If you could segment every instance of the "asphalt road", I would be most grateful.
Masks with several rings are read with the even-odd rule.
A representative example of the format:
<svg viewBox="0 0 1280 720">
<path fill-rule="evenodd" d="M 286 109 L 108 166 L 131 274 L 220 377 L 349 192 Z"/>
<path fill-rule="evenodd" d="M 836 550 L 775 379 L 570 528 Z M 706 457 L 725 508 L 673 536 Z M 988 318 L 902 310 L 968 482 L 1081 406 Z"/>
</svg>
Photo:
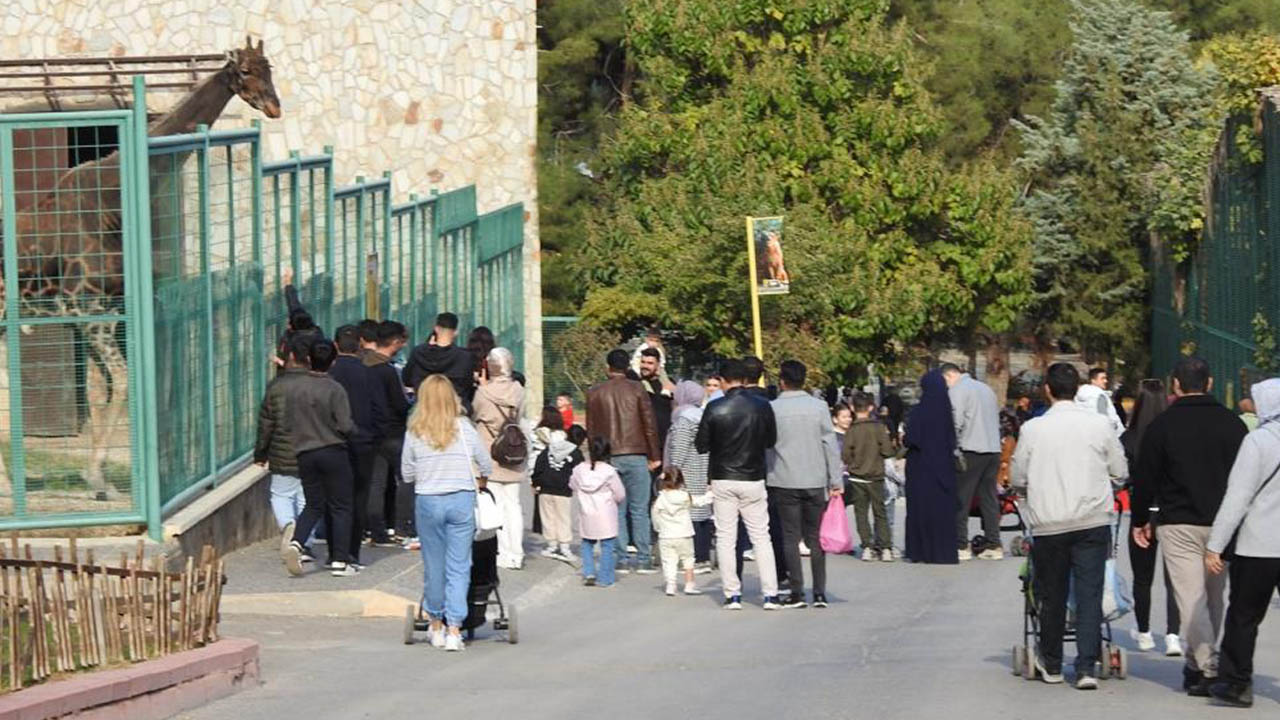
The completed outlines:
<svg viewBox="0 0 1280 720">
<path fill-rule="evenodd" d="M 1021 636 L 1020 560 L 978 561 L 951 567 L 866 563 L 845 556 L 829 559 L 829 608 L 764 612 L 756 596 L 742 613 L 721 611 L 715 576 L 699 576 L 712 592 L 704 596 L 667 598 L 660 593 L 661 576 L 626 576 L 614 589 L 586 588 L 567 581 L 567 572 L 549 574 L 549 592 L 528 591 L 522 599 L 520 645 L 508 645 L 489 630 L 462 654 L 447 654 L 424 645 L 401 645 L 401 622 L 391 620 L 237 616 L 224 619 L 223 635 L 253 637 L 262 643 L 262 685 L 182 716 L 193 720 L 306 718 L 475 717 L 563 720 L 599 715 L 613 720 L 665 717 L 732 718 L 916 718 L 1078 720 L 1083 717 L 1202 718 L 1241 711 L 1214 707 L 1176 691 L 1182 660 L 1132 651 L 1131 617 L 1116 625 L 1120 642 L 1131 649 L 1129 680 L 1108 680 L 1094 693 L 1021 680 L 1010 673 L 1010 648 Z M 1255 716 L 1272 717 L 1280 706 L 1280 608 L 1278 603 L 1263 629 L 1257 660 Z M 1157 582 L 1154 627 L 1163 629 L 1163 599 Z M 753 566 L 748 564 L 747 593 L 758 593 Z"/>
</svg>

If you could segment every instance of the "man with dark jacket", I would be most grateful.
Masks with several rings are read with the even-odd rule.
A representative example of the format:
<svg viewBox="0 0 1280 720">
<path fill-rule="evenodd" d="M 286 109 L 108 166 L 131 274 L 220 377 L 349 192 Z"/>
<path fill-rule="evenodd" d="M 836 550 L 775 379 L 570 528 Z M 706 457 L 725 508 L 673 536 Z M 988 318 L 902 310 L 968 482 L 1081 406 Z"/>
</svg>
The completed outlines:
<svg viewBox="0 0 1280 720">
<path fill-rule="evenodd" d="M 1152 512 L 1158 511 L 1156 534 L 1183 623 L 1185 653 L 1184 688 L 1191 696 L 1206 697 L 1217 675 L 1217 641 L 1223 618 L 1225 576 L 1207 572 L 1204 562 L 1213 521 L 1226 492 L 1228 476 L 1247 430 L 1242 420 L 1211 396 L 1212 382 L 1209 365 L 1199 357 L 1189 357 L 1179 360 L 1173 372 L 1173 392 L 1177 399 L 1146 428 L 1139 450 L 1133 488 L 1132 519 L 1134 542 L 1144 548 L 1150 545 Z"/>
<path fill-rule="evenodd" d="M 277 366 L 277 376 L 284 372 L 292 344 L 295 338 L 305 338 L 309 343 L 324 337 L 323 330 L 315 323 L 313 318 L 302 304 L 296 288 L 292 283 L 294 274 L 291 269 L 286 268 L 282 273 L 283 292 L 286 300 L 287 320 L 286 330 L 279 340 L 274 360 Z"/>
<path fill-rule="evenodd" d="M 725 396 L 710 403 L 705 409 L 695 440 L 696 451 L 708 454 L 708 479 L 714 498 L 714 513 L 717 535 L 717 545 L 726 609 L 741 610 L 741 578 L 734 561 L 735 542 L 739 518 L 743 521 L 755 550 L 766 611 L 781 607 L 777 599 L 778 585 L 773 547 L 769 539 L 769 517 L 765 485 L 767 473 L 766 451 L 774 447 L 777 436 L 775 415 L 767 400 L 753 394 L 744 386 L 746 371 L 741 361 L 729 360 L 722 364 L 721 373 Z"/>
<path fill-rule="evenodd" d="M 627 544 L 636 546 L 636 573 L 653 574 L 651 550 L 649 509 L 652 490 L 650 472 L 661 465 L 661 451 L 654 412 L 647 394 L 640 382 L 626 378 L 630 357 L 624 350 L 616 349 L 607 354 L 608 380 L 587 390 L 587 429 L 589 437 L 599 436 L 609 440 L 612 452 L 611 464 L 617 469 L 626 491 L 626 502 L 619 507 L 618 555 L 625 558 Z M 620 566 L 617 572 L 625 574 L 629 570 Z M 634 532 L 628 533 L 628 516 Z"/>
<path fill-rule="evenodd" d="M 377 546 L 392 546 L 396 544 L 388 531 L 388 521 L 393 522 L 395 531 L 412 537 L 413 486 L 396 482 L 408 414 L 410 408 L 399 373 L 391 363 L 391 359 L 404 345 L 408 333 L 401 323 L 387 320 L 379 323 L 376 346 L 363 357 L 363 364 L 371 371 L 373 388 L 379 409 L 376 435 L 378 439 L 372 466 L 369 497 L 366 509 L 373 544 Z"/>
<path fill-rule="evenodd" d="M 254 451 L 254 462 L 268 469 L 271 475 L 270 488 L 270 503 L 279 528 L 291 539 L 294 526 L 306 503 L 297 463 L 297 456 L 292 444 L 288 405 L 290 386 L 306 377 L 309 362 L 304 346 L 295 351 L 304 353 L 296 358 L 292 350 L 286 353 L 286 364 L 282 373 L 268 382 L 259 411 L 257 434 Z M 311 561 L 309 546 L 304 549 L 301 561 Z"/>
<path fill-rule="evenodd" d="M 329 517 L 329 569 L 335 578 L 355 575 L 359 569 L 353 564 L 346 539 L 351 537 L 353 480 L 347 442 L 355 430 L 345 389 L 326 374 L 336 356 L 336 347 L 326 339 L 317 340 L 307 349 L 303 338 L 295 338 L 293 353 L 295 359 L 309 354 L 311 372 L 285 387 L 291 441 L 298 458 L 306 505 L 297 521 L 292 537 L 283 548 L 282 558 L 290 575 L 302 575 L 301 560 L 303 544 L 321 517 Z"/>
<path fill-rule="evenodd" d="M 439 314 L 436 319 L 432 339 L 414 348 L 404 369 L 404 384 L 414 392 L 426 377 L 433 374 L 442 374 L 451 381 L 462 402 L 465 414 L 470 416 L 475 387 L 475 359 L 469 351 L 456 345 L 459 320 L 454 313 L 445 312 Z"/>
<path fill-rule="evenodd" d="M 666 438 L 672 422 L 674 386 L 668 381 L 664 383 L 659 374 L 662 356 L 658 349 L 650 347 L 640 351 L 639 373 L 640 381 L 647 393 L 653 407 L 660 446 L 665 447 Z"/>
<path fill-rule="evenodd" d="M 350 553 L 352 562 L 359 564 L 359 554 L 366 527 L 368 501 L 374 461 L 380 440 L 378 433 L 381 426 L 384 400 L 380 395 L 374 371 L 362 363 L 358 355 L 360 348 L 360 330 L 353 324 L 339 327 L 335 335 L 338 357 L 328 371 L 329 376 L 342 385 L 346 392 L 355 429 L 348 441 L 348 446 L 354 480 Z"/>
</svg>

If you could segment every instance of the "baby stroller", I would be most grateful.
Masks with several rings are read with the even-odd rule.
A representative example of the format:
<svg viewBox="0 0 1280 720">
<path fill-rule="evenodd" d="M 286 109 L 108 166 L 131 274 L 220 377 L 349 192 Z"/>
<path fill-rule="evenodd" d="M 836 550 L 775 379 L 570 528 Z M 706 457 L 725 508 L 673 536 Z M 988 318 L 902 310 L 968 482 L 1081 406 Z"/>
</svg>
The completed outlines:
<svg viewBox="0 0 1280 720">
<path fill-rule="evenodd" d="M 1012 673 L 1032 682 L 1037 679 L 1035 664 L 1035 649 L 1040 637 L 1039 603 L 1034 594 L 1035 580 L 1034 566 L 1029 550 L 1033 542 L 1029 528 L 1025 528 L 1022 541 L 1026 551 L 1026 559 L 1019 574 L 1024 601 L 1023 610 L 1023 642 L 1012 647 Z M 1100 660 L 1095 667 L 1095 677 L 1103 680 L 1111 678 L 1123 679 L 1127 677 L 1128 665 L 1126 649 L 1114 643 L 1111 623 L 1128 613 L 1131 603 L 1119 603 L 1116 609 L 1109 614 L 1104 607 L 1102 627 Z M 1063 638 L 1064 644 L 1076 641 L 1076 631 L 1069 612 Z M 1118 544 L 1121 515 L 1117 512 L 1117 521 L 1113 531 L 1113 541 L 1111 557 L 1114 558 Z M 1015 508 L 1020 521 L 1022 517 L 1021 508 Z M 1017 506 L 1018 500 L 1010 500 Z M 1104 595 L 1110 589 L 1104 587 Z"/>
<path fill-rule="evenodd" d="M 498 542 L 496 536 L 483 539 L 474 541 L 472 545 L 472 562 L 468 592 L 468 612 L 461 628 L 465 633 L 468 641 L 474 640 L 477 628 L 484 626 L 488 619 L 488 609 L 491 605 L 497 608 L 497 616 L 493 620 L 494 631 L 506 631 L 507 642 L 513 645 L 519 642 L 516 607 L 505 608 L 500 595 L 497 564 Z M 403 631 L 403 643 L 411 646 L 415 641 L 415 633 L 428 631 L 430 623 L 423 609 L 424 601 L 420 600 L 416 605 L 407 606 Z"/>
<path fill-rule="evenodd" d="M 1019 532 L 1020 536 L 1009 543 L 1009 554 L 1015 556 L 1022 556 L 1027 554 L 1029 547 L 1024 538 L 1027 528 L 1017 505 L 1017 496 L 1010 488 L 999 488 L 997 499 L 999 510 L 998 520 L 1000 532 Z M 979 534 L 970 539 L 971 550 L 975 556 L 985 548 L 985 536 Z M 980 499 L 975 495 L 970 506 L 970 517 L 981 518 Z"/>
</svg>

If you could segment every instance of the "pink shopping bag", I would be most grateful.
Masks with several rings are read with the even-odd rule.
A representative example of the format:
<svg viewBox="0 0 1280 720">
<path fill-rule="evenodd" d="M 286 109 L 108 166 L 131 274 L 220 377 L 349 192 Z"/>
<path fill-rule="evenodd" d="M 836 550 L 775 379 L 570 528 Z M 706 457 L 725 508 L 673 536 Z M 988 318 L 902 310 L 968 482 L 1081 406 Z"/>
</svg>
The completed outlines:
<svg viewBox="0 0 1280 720">
<path fill-rule="evenodd" d="M 854 544 L 848 520 L 841 495 L 833 495 L 830 500 L 822 518 L 820 529 L 820 544 L 825 553 L 843 554 L 853 550 Z"/>
</svg>

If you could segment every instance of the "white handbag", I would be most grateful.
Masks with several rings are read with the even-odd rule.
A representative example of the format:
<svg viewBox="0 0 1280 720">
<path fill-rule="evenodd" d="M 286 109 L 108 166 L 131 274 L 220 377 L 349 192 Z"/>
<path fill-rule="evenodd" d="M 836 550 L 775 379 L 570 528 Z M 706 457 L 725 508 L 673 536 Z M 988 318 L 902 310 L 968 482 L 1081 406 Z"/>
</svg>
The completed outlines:
<svg viewBox="0 0 1280 720">
<path fill-rule="evenodd" d="M 476 475 L 470 446 L 464 433 L 462 437 L 467 454 L 467 461 L 472 473 L 473 481 L 476 481 L 475 520 L 474 541 L 485 540 L 495 537 L 497 532 L 503 525 L 504 520 L 502 511 L 495 496 L 489 489 L 480 487 Z"/>
</svg>

